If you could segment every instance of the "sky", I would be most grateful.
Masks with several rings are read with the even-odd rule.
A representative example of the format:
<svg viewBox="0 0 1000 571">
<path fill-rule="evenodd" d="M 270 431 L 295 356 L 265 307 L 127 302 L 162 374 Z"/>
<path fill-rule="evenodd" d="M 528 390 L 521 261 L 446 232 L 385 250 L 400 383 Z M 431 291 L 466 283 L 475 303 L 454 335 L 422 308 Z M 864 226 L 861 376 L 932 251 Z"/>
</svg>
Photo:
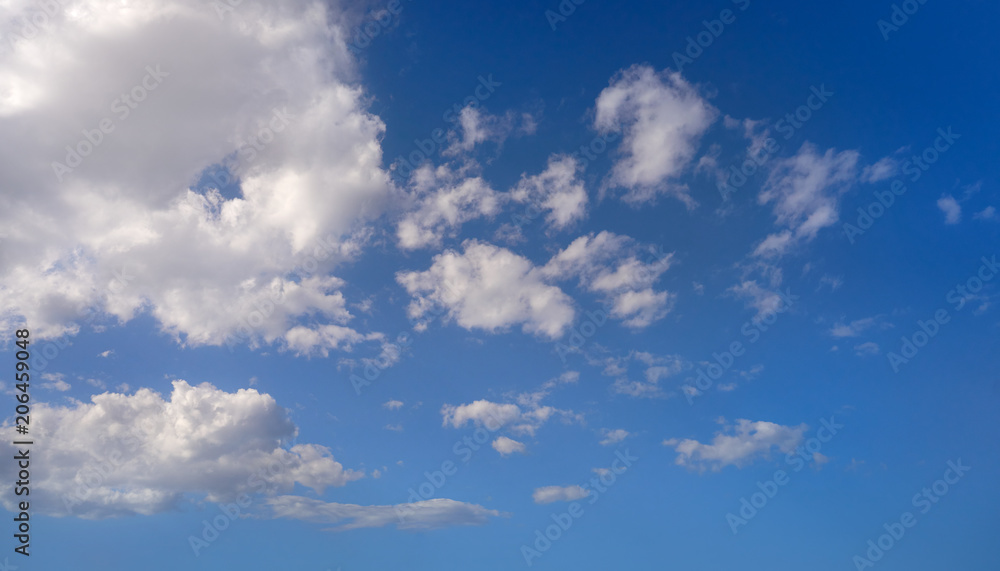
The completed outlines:
<svg viewBox="0 0 1000 571">
<path fill-rule="evenodd" d="M 610 3 L 599 0 L 481 2 L 256 0 L 0 0 L 0 344 L 4 527 L 0 571 L 74 569 L 516 570 L 521 569 L 996 569 L 998 565 L 997 355 L 1000 338 L 1000 192 L 995 25 L 1000 7 L 985 0 L 811 3 L 751 0 Z"/>
</svg>

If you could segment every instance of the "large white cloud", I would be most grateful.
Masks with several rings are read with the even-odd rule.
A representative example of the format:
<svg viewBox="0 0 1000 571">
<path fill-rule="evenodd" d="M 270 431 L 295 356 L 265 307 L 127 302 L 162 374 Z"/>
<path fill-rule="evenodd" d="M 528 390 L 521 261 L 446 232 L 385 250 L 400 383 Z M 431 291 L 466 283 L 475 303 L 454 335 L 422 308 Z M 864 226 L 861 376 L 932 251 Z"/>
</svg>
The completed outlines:
<svg viewBox="0 0 1000 571">
<path fill-rule="evenodd" d="M 205 383 L 194 387 L 183 381 L 175 381 L 169 400 L 146 388 L 131 394 L 105 393 L 91 397 L 92 402 L 60 407 L 36 402 L 32 411 L 31 435 L 44 445 L 31 448 L 33 465 L 42 468 L 33 472 L 31 506 L 38 513 L 57 516 L 72 515 L 91 519 L 140 514 L 152 514 L 178 508 L 187 494 L 215 502 L 231 501 L 241 494 L 291 492 L 297 483 L 321 493 L 329 486 L 342 486 L 363 476 L 363 472 L 344 468 L 325 447 L 309 444 L 283 447 L 298 434 L 286 411 L 270 396 L 247 388 L 230 394 Z M 7 510 L 17 505 L 11 488 L 1 498 Z M 4 463 L 4 476 L 13 481 L 15 464 Z M 2 445 L 3 455 L 13 457 L 17 448 L 9 443 Z"/>
<path fill-rule="evenodd" d="M 336 280 L 303 278 L 329 275 L 336 262 L 355 255 L 367 235 L 357 220 L 379 213 L 389 182 L 381 167 L 382 121 L 365 111 L 365 95 L 353 82 L 353 65 L 344 43 L 339 9 L 321 1 L 243 2 L 230 13 L 217 14 L 210 3 L 193 0 L 74 0 L 52 15 L 36 36 L 0 53 L 0 169 L 4 174 L 0 213 L 0 329 L 7 332 L 26 319 L 41 338 L 76 332 L 87 308 L 122 322 L 148 310 L 165 330 L 190 345 L 226 343 L 227 339 L 294 346 L 298 352 L 344 347 L 365 337 L 348 329 L 350 318 Z M 220 179 L 221 193 L 195 186 L 201 172 L 222 162 L 242 183 L 238 191 Z M 16 18 L 4 18 L 0 25 L 4 38 L 20 33 Z M 38 7 L 19 1 L 10 15 L 33 15 Z M 287 302 L 268 307 L 267 298 L 277 292 L 288 293 Z M 55 172 L 53 162 L 64 163 L 73 170 Z M 315 332 L 310 334 L 287 334 L 299 326 Z M 77 167 L 72 153 L 87 154 Z"/>
<path fill-rule="evenodd" d="M 635 204 L 653 200 L 659 193 L 667 193 L 681 200 L 691 208 L 695 204 L 686 187 L 678 182 L 678 178 L 691 164 L 702 135 L 715 121 L 719 114 L 679 73 L 658 72 L 646 65 L 636 65 L 619 73 L 597 99 L 595 126 L 601 132 L 620 132 L 624 134 L 621 146 L 621 158 L 615 163 L 610 180 L 612 186 L 628 189 L 624 199 Z"/>
</svg>

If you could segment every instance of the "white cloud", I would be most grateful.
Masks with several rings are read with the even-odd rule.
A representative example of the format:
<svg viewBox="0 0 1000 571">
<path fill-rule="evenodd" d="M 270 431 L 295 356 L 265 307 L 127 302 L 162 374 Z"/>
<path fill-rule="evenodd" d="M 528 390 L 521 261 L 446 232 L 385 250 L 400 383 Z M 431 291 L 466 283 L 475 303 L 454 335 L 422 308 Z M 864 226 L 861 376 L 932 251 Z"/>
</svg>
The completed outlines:
<svg viewBox="0 0 1000 571">
<path fill-rule="evenodd" d="M 769 288 L 762 287 L 756 280 L 748 280 L 727 289 L 727 293 L 744 300 L 748 307 L 754 308 L 757 312 L 758 316 L 770 313 L 774 313 L 788 307 L 788 302 L 780 290 L 775 291 Z M 785 295 L 789 295 L 787 291 Z"/>
<path fill-rule="evenodd" d="M 183 381 L 174 381 L 169 401 L 147 388 L 130 395 L 109 393 L 92 396 L 91 403 L 76 402 L 72 407 L 57 407 L 37 402 L 33 408 L 33 434 L 48 444 L 32 452 L 34 460 L 47 468 L 33 477 L 32 506 L 38 513 L 58 516 L 71 514 L 91 519 L 140 514 L 147 515 L 179 508 L 188 495 L 214 502 L 231 501 L 241 494 L 288 492 L 298 484 L 322 493 L 326 487 L 344 485 L 363 476 L 363 472 L 343 468 L 325 447 L 301 443 L 286 449 L 279 444 L 293 439 L 298 430 L 271 396 L 247 388 L 229 394 L 206 383 L 194 387 Z M 16 504 L 11 492 L 2 497 L 8 511 Z M 4 468 L 5 477 L 15 477 L 13 463 Z M 16 454 L 14 447 L 5 443 L 4 456 Z"/>
<path fill-rule="evenodd" d="M 624 134 L 620 149 L 622 157 L 615 163 L 609 182 L 610 186 L 628 189 L 625 201 L 637 204 L 653 200 L 660 193 L 670 194 L 692 208 L 695 204 L 686 187 L 677 183 L 677 179 L 691 163 L 702 135 L 718 117 L 718 111 L 703 99 L 696 90 L 678 73 L 658 73 L 649 66 L 637 65 L 621 72 L 612 79 L 610 86 L 602 91 L 596 102 L 595 127 L 602 133 L 619 132 Z"/>
<path fill-rule="evenodd" d="M 534 490 L 532 497 L 536 504 L 547 504 L 557 502 L 569 502 L 581 499 L 588 496 L 589 492 L 579 485 L 574 485 L 565 487 L 557 486 L 553 486 L 541 487 Z"/>
<path fill-rule="evenodd" d="M 549 158 L 546 170 L 539 174 L 529 177 L 523 174 L 519 183 L 511 192 L 511 198 L 518 203 L 528 203 L 543 211 L 548 211 L 545 222 L 555 230 L 561 230 L 573 223 L 584 218 L 588 202 L 588 195 L 579 175 L 582 169 L 578 161 L 571 156 L 557 155 Z"/>
<path fill-rule="evenodd" d="M 945 214 L 945 223 L 951 225 L 958 224 L 961 220 L 961 207 L 957 200 L 952 195 L 944 195 L 937 201 L 937 205 L 941 211 Z"/>
<path fill-rule="evenodd" d="M 492 442 L 492 447 L 503 456 L 507 456 L 515 452 L 523 454 L 527 450 L 524 444 L 504 436 L 500 436 Z"/>
<path fill-rule="evenodd" d="M 575 314 L 572 300 L 559 288 L 548 284 L 546 276 L 528 260 L 508 250 L 473 240 L 464 243 L 464 252 L 460 253 L 450 250 L 435 256 L 431 268 L 424 272 L 399 272 L 396 279 L 414 298 L 409 307 L 409 315 L 417 319 L 422 318 L 436 307 L 447 309 L 447 317 L 467 329 L 479 329 L 494 333 L 519 324 L 525 332 L 555 338 L 560 337 L 573 321 Z"/>
<path fill-rule="evenodd" d="M 857 337 L 863 332 L 873 327 L 878 326 L 885 328 L 892 325 L 885 323 L 882 316 L 875 316 L 861 319 L 850 322 L 849 324 L 839 323 L 830 330 L 831 335 L 838 338 Z"/>
<path fill-rule="evenodd" d="M 729 427 L 734 433 L 717 432 L 711 444 L 704 444 L 692 439 L 666 439 L 663 444 L 674 448 L 678 454 L 675 464 L 704 470 L 709 469 L 717 471 L 728 465 L 740 467 L 750 463 L 760 457 L 768 457 L 775 447 L 783 454 L 791 453 L 802 442 L 804 432 L 808 427 L 804 424 L 793 427 L 762 421 L 754 422 L 740 418 L 735 427 Z"/>
<path fill-rule="evenodd" d="M 107 350 L 103 352 L 98 354 L 98 357 L 107 358 L 111 356 L 115 352 L 112 350 Z"/>
<path fill-rule="evenodd" d="M 871 356 L 880 354 L 880 349 L 879 345 L 873 342 L 868 342 L 857 345 L 854 348 L 858 356 Z"/>
<path fill-rule="evenodd" d="M 507 395 L 506 398 L 516 402 L 499 403 L 483 399 L 458 406 L 446 404 L 441 407 L 442 425 L 458 429 L 469 424 L 495 432 L 507 427 L 513 434 L 534 436 L 537 430 L 551 419 L 559 417 L 565 423 L 582 422 L 582 416 L 570 410 L 565 410 L 543 405 L 542 401 L 556 388 L 563 385 L 576 383 L 579 376 L 577 372 L 567 372 L 560 376 L 543 383 L 539 390 L 515 395 Z M 501 437 L 499 446 L 512 446 L 521 444 Z M 494 447 L 499 451 L 498 444 L 494 442 Z"/>
<path fill-rule="evenodd" d="M 493 216 L 500 211 L 501 197 L 480 177 L 467 176 L 464 172 L 453 172 L 447 165 L 434 168 L 426 164 L 411 175 L 409 199 L 416 202 L 415 207 L 398 222 L 397 233 L 400 247 L 410 250 L 431 246 L 439 247 L 446 234 L 454 235 L 461 225 L 476 218 Z"/>
<path fill-rule="evenodd" d="M 500 511 L 487 509 L 479 505 L 460 502 L 449 499 L 437 498 L 414 503 L 394 505 L 366 506 L 351 504 L 329 503 L 314 499 L 295 496 L 279 496 L 267 500 L 275 517 L 293 519 L 333 526 L 325 529 L 336 532 L 367 528 L 376 528 L 394 525 L 399 529 L 421 531 L 457 526 L 482 525 L 488 523 L 490 517 L 500 517 L 504 515 Z"/>
<path fill-rule="evenodd" d="M 676 295 L 663 291 L 655 291 L 652 287 L 662 274 L 671 266 L 673 254 L 645 255 L 646 260 L 640 260 L 641 250 L 632 238 L 605 231 L 579 237 L 552 258 L 542 270 L 551 279 L 579 278 L 583 287 L 590 291 L 603 295 L 610 304 L 612 317 L 622 319 L 627 327 L 643 328 L 665 317 L 672 308 Z"/>
<path fill-rule="evenodd" d="M 997 215 L 995 207 L 989 206 L 983 210 L 973 215 L 975 219 L 986 220 L 992 220 L 997 219 Z"/>
<path fill-rule="evenodd" d="M 900 165 L 898 161 L 891 157 L 885 157 L 872 165 L 866 166 L 862 171 L 860 178 L 863 182 L 870 183 L 876 183 L 890 178 L 894 176 L 898 173 Z"/>
<path fill-rule="evenodd" d="M 468 106 L 461 110 L 458 117 L 458 131 L 449 131 L 450 146 L 441 153 L 446 156 L 455 156 L 473 151 L 477 145 L 489 141 L 493 141 L 498 145 L 503 145 L 504 142 L 515 130 L 518 117 L 523 121 L 520 133 L 534 133 L 534 118 L 529 115 L 524 114 L 519 117 L 513 112 L 509 112 L 502 116 L 492 115 L 479 108 Z"/>
<path fill-rule="evenodd" d="M 64 380 L 65 376 L 63 374 L 55 373 L 44 373 L 40 376 L 46 381 L 40 384 L 42 388 L 59 391 L 60 392 L 65 392 L 71 389 L 71 385 Z"/>
<path fill-rule="evenodd" d="M 137 0 L 127 3 L 81 0 L 72 5 L 84 18 L 52 18 L 37 37 L 6 52 L 0 78 L 0 127 L 7 135 L 0 144 L 0 172 L 4 173 L 0 283 L 0 331 L 9 331 L 26 320 L 42 339 L 78 332 L 89 309 L 101 326 L 149 313 L 165 332 L 187 345 L 220 345 L 235 337 L 250 344 L 296 345 L 293 350 L 344 347 L 359 336 L 320 330 L 325 325 L 348 327 L 340 280 L 326 280 L 338 262 L 353 257 L 368 234 L 364 224 L 380 214 L 390 184 L 381 166 L 382 121 L 366 111 L 368 98 L 358 86 L 338 5 L 317 1 L 243 2 L 236 13 L 222 20 L 208 4 L 193 0 Z M 66 144 L 88 151 L 84 130 L 92 137 L 104 117 L 115 127 L 60 183 L 52 161 L 67 162 Z M 242 181 L 238 189 L 208 190 L 190 187 L 203 172 L 221 163 Z M 156 86 L 134 110 L 126 108 L 119 96 L 143 83 Z M 0 36 L 15 35 L 17 23 L 12 12 L 0 24 Z M 313 339 L 287 337 L 297 327 L 314 331 Z M 287 293 L 286 302 L 269 306 L 268 294 Z M 311 282 L 295 271 L 302 265 L 314 268 Z"/>
<path fill-rule="evenodd" d="M 856 180 L 859 155 L 856 151 L 843 151 L 838 153 L 830 149 L 820 156 L 813 145 L 805 143 L 795 156 L 776 162 L 758 198 L 760 204 L 774 203 L 773 211 L 778 225 L 786 228 L 769 236 L 757 248 L 754 255 L 765 257 L 779 257 L 797 242 L 812 240 L 820 230 L 836 223 L 839 218 L 839 198 Z"/>
<path fill-rule="evenodd" d="M 603 446 L 610 446 L 624 441 L 630 434 L 627 430 L 621 429 L 609 430 L 611 429 L 603 429 L 601 433 L 603 437 L 599 444 Z"/>
<path fill-rule="evenodd" d="M 385 402 L 382 406 L 389 410 L 397 410 L 403 407 L 404 403 L 400 401 L 396 400 L 392 400 Z"/>
</svg>

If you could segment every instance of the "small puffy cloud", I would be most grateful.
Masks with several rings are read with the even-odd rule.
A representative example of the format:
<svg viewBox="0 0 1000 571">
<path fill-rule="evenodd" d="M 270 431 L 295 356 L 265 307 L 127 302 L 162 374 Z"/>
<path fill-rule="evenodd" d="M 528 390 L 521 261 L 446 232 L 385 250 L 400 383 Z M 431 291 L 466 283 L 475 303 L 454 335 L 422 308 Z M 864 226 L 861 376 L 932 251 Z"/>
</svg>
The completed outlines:
<svg viewBox="0 0 1000 571">
<path fill-rule="evenodd" d="M 315 499 L 285 495 L 269 499 L 268 503 L 275 518 L 295 519 L 330 526 L 324 530 L 337 532 L 367 528 L 377 528 L 395 525 L 398 529 L 420 531 L 459 526 L 474 526 L 486 524 L 490 518 L 504 516 L 501 512 L 478 505 L 440 498 L 407 504 L 366 506 L 352 504 L 330 503 Z"/>
<path fill-rule="evenodd" d="M 679 73 L 658 72 L 646 65 L 636 65 L 617 74 L 599 96 L 596 103 L 595 128 L 602 133 L 623 133 L 623 139 L 619 149 L 621 156 L 614 165 L 609 181 L 609 186 L 627 189 L 625 200 L 635 205 L 654 200 L 658 194 L 669 194 L 684 202 L 689 208 L 695 205 L 686 187 L 677 182 L 678 177 L 690 166 L 703 134 L 715 121 L 719 114 Z"/>
<path fill-rule="evenodd" d="M 743 300 L 747 306 L 756 310 L 758 316 L 770 313 L 774 313 L 788 307 L 790 302 L 790 292 L 783 292 L 779 289 L 775 290 L 761 286 L 756 280 L 748 280 L 727 289 L 727 293 Z"/>
<path fill-rule="evenodd" d="M 423 272 L 399 272 L 396 279 L 414 298 L 408 309 L 409 316 L 416 319 L 423 318 L 436 307 L 444 307 L 448 317 L 464 328 L 497 332 L 519 324 L 526 333 L 559 338 L 576 317 L 572 300 L 559 288 L 548 283 L 548 277 L 528 260 L 506 249 L 473 240 L 464 243 L 464 253 L 449 250 L 434 257 L 431 268 Z"/>
<path fill-rule="evenodd" d="M 830 331 L 831 335 L 837 338 L 857 337 L 863 332 L 875 326 L 880 326 L 883 328 L 892 326 L 883 321 L 882 316 L 876 316 L 853 321 L 847 324 L 841 323 L 836 324 Z"/>
<path fill-rule="evenodd" d="M 286 492 L 301 484 L 321 494 L 326 487 L 344 485 L 363 476 L 363 472 L 344 468 L 323 445 L 299 444 L 286 448 L 280 445 L 294 438 L 298 430 L 271 396 L 246 388 L 230 394 L 206 383 L 196 386 L 177 380 L 168 400 L 146 388 L 132 394 L 106 393 L 93 396 L 90 403 L 75 402 L 72 406 L 58 407 L 36 402 L 32 416 L 33 434 L 47 443 L 31 454 L 46 470 L 36 473 L 31 506 L 39 513 L 58 516 L 72 515 L 92 519 L 141 514 L 146 515 L 177 509 L 191 496 L 213 502 L 228 502 L 243 494 Z M 11 490 L 1 498 L 6 509 L 13 510 L 17 502 Z M 15 478 L 15 467 L 11 463 L 3 468 L 4 477 Z M 14 445 L 2 444 L 4 455 L 15 455 Z"/>
<path fill-rule="evenodd" d="M 107 358 L 111 356 L 115 352 L 112 350 L 107 350 L 103 352 L 98 354 L 98 357 Z"/>
<path fill-rule="evenodd" d="M 516 131 L 522 134 L 530 134 L 534 132 L 536 125 L 533 117 L 529 114 L 523 114 L 519 115 L 513 112 L 508 112 L 502 116 L 492 115 L 479 108 L 468 106 L 460 111 L 458 118 L 458 130 L 449 132 L 450 146 L 441 153 L 446 156 L 456 156 L 473 151 L 477 145 L 488 141 L 492 141 L 501 146 L 509 136 Z M 517 127 L 518 118 L 521 120 L 521 128 Z"/>
<path fill-rule="evenodd" d="M 578 278 L 585 289 L 604 296 L 610 305 L 612 317 L 623 320 L 625 326 L 638 329 L 646 327 L 666 316 L 672 308 L 676 296 L 668 292 L 654 290 L 653 286 L 660 276 L 670 268 L 673 254 L 647 252 L 645 256 L 633 239 L 605 231 L 579 237 L 552 258 L 543 269 L 544 273 L 552 279 Z"/>
<path fill-rule="evenodd" d="M 392 400 L 385 402 L 382 406 L 389 410 L 397 410 L 403 407 L 404 403 L 400 401 L 396 400 Z"/>
<path fill-rule="evenodd" d="M 855 346 L 854 348 L 857 355 L 860 356 L 872 356 L 880 354 L 880 349 L 879 345 L 873 342 L 867 342 Z"/>
<path fill-rule="evenodd" d="M 40 384 L 41 387 L 47 389 L 61 392 L 65 392 L 71 389 L 71 385 L 64 380 L 65 376 L 63 374 L 55 373 L 42 373 L 42 379 L 46 381 Z"/>
<path fill-rule="evenodd" d="M 627 430 L 621 429 L 609 430 L 611 429 L 603 429 L 601 432 L 602 436 L 602 440 L 600 441 L 600 445 L 605 446 L 609 446 L 617 444 L 625 440 L 630 434 Z"/>
<path fill-rule="evenodd" d="M 974 214 L 974 218 L 980 220 L 994 220 L 998 218 L 995 207 L 989 206 L 983 210 L 979 212 Z"/>
<path fill-rule="evenodd" d="M 660 385 L 660 381 L 676 374 L 683 370 L 688 364 L 684 359 L 676 355 L 656 355 L 646 352 L 634 351 L 623 357 L 612 356 L 598 359 L 590 358 L 590 364 L 601 367 L 603 375 L 616 378 L 611 388 L 613 392 L 639 398 L 665 398 L 667 394 Z M 630 370 L 633 364 L 638 364 L 642 370 L 642 374 L 637 378 L 630 375 Z"/>
<path fill-rule="evenodd" d="M 485 427 L 490 430 L 496 430 L 521 418 L 523 413 L 516 404 L 500 404 L 485 400 L 479 400 L 472 403 L 458 406 L 444 405 L 441 410 L 444 426 L 450 425 L 454 428 L 460 428 L 470 422 L 479 427 Z"/>
<path fill-rule="evenodd" d="M 761 457 L 768 457 L 775 448 L 784 454 L 792 453 L 802 441 L 807 425 L 785 426 L 769 422 L 740 419 L 734 427 L 729 427 L 729 435 L 722 431 L 717 433 L 710 444 L 705 444 L 692 439 L 669 439 L 662 442 L 666 446 L 673 447 L 678 454 L 675 464 L 701 470 L 710 469 L 716 472 L 729 465 L 740 467 L 748 464 Z"/>
<path fill-rule="evenodd" d="M 574 485 L 565 487 L 557 486 L 553 486 L 541 487 L 534 490 L 532 497 L 536 504 L 547 504 L 557 502 L 569 502 L 578 500 L 588 496 L 589 492 L 579 485 Z"/>
<path fill-rule="evenodd" d="M 856 151 L 843 151 L 838 153 L 831 148 L 821 155 L 812 144 L 805 143 L 795 156 L 776 162 L 758 197 L 759 204 L 773 204 L 773 211 L 778 225 L 785 228 L 767 237 L 757 247 L 753 255 L 761 257 L 780 257 L 796 242 L 812 240 L 820 230 L 836 223 L 839 218 L 839 198 L 856 180 L 859 155 Z"/>
<path fill-rule="evenodd" d="M 867 166 L 863 169 L 860 177 L 861 181 L 868 183 L 877 183 L 895 176 L 899 171 L 900 164 L 897 160 L 891 157 L 885 157 L 874 164 Z"/>
<path fill-rule="evenodd" d="M 411 194 L 408 199 L 414 203 L 412 209 L 398 222 L 397 235 L 400 247 L 410 250 L 431 246 L 439 247 L 444 237 L 449 234 L 453 235 L 464 223 L 477 218 L 494 216 L 500 211 L 501 197 L 480 177 L 473 177 L 454 172 L 446 165 L 435 168 L 425 164 L 411 175 Z"/>
<path fill-rule="evenodd" d="M 514 453 L 518 453 L 525 454 L 526 448 L 524 444 L 504 436 L 500 436 L 492 442 L 492 447 L 503 456 L 507 456 Z"/>
<path fill-rule="evenodd" d="M 523 175 L 519 183 L 511 192 L 511 199 L 520 203 L 527 203 L 542 211 L 547 211 L 545 221 L 554 230 L 562 230 L 585 216 L 588 202 L 588 194 L 579 175 L 582 169 L 580 163 L 572 156 L 558 155 L 549 158 L 546 170 L 537 175 L 531 176 Z"/>
<path fill-rule="evenodd" d="M 943 195 L 937 202 L 937 206 L 945 214 L 945 223 L 949 225 L 958 224 L 961 220 L 961 216 L 962 210 L 960 205 L 956 199 L 950 195 Z"/>
</svg>

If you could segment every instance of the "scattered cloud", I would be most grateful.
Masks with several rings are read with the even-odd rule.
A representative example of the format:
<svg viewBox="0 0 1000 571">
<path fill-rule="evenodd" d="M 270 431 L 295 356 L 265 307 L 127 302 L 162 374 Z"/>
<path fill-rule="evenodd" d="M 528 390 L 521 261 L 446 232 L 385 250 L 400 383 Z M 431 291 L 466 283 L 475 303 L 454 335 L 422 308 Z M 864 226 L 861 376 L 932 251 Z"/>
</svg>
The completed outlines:
<svg viewBox="0 0 1000 571">
<path fill-rule="evenodd" d="M 492 447 L 503 456 L 507 456 L 516 452 L 522 454 L 526 453 L 526 448 L 524 444 L 504 436 L 500 436 L 492 442 Z"/>
<path fill-rule="evenodd" d="M 958 224 L 961 220 L 961 216 L 962 210 L 960 205 L 956 199 L 950 195 L 943 195 L 937 202 L 938 207 L 945 215 L 945 224 L 952 225 Z"/>
<path fill-rule="evenodd" d="M 487 524 L 490 518 L 505 516 L 501 512 L 478 505 L 448 499 L 438 498 L 408 504 L 369 506 L 326 502 L 316 499 L 285 495 L 271 498 L 267 502 L 275 518 L 295 519 L 330 526 L 324 530 L 338 532 L 367 528 L 377 528 L 395 525 L 398 529 L 420 531 L 459 526 L 475 526 Z"/>
<path fill-rule="evenodd" d="M 532 496 L 535 504 L 547 504 L 557 502 L 569 502 L 578 500 L 588 496 L 589 492 L 579 485 L 573 485 L 564 487 L 558 486 L 548 486 L 535 489 Z"/>
<path fill-rule="evenodd" d="M 608 183 L 610 187 L 627 189 L 624 200 L 635 205 L 652 201 L 660 194 L 667 194 L 678 199 L 691 209 L 696 205 L 686 186 L 676 180 L 690 166 L 702 136 L 720 115 L 679 73 L 658 72 L 646 65 L 636 65 L 617 74 L 599 96 L 596 103 L 595 128 L 602 133 L 623 133 L 619 149 L 620 157 L 614 164 Z"/>
<path fill-rule="evenodd" d="M 611 429 L 603 429 L 601 432 L 603 438 L 599 443 L 603 446 L 609 446 L 617 444 L 625 440 L 630 434 L 627 430 L 621 429 L 609 430 Z"/>
<path fill-rule="evenodd" d="M 730 465 L 741 467 L 750 463 L 759 458 L 768 457 L 776 447 L 783 454 L 792 453 L 803 440 L 803 434 L 808 427 L 804 424 L 797 426 L 784 426 L 770 422 L 741 419 L 736 421 L 736 425 L 717 433 L 710 444 L 704 444 L 692 439 L 667 439 L 663 444 L 674 448 L 678 454 L 675 464 L 701 470 L 709 469 L 716 471 Z"/>
</svg>

